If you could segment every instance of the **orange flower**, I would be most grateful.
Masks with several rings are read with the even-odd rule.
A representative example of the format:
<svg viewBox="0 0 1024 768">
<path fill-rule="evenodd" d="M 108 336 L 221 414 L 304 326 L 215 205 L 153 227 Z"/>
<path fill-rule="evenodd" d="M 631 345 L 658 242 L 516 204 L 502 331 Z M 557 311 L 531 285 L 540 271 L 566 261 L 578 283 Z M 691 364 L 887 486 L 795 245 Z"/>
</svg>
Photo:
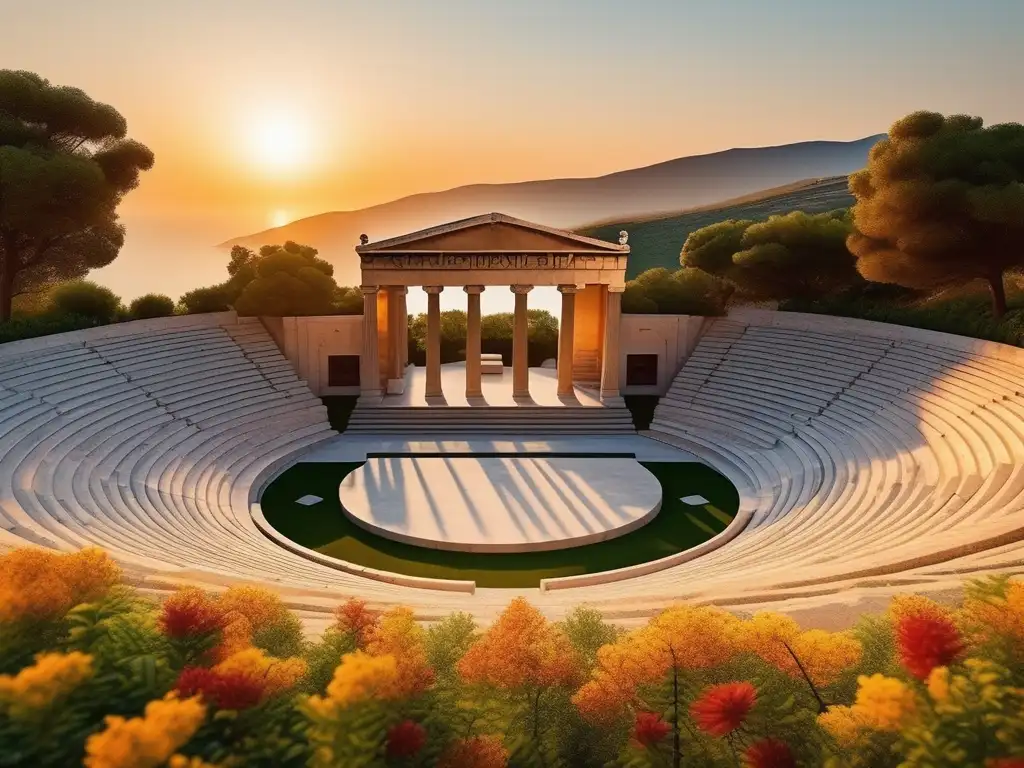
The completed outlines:
<svg viewBox="0 0 1024 768">
<path fill-rule="evenodd" d="M 341 632 L 351 633 L 355 636 L 358 647 L 363 647 L 376 621 L 376 614 L 367 609 L 365 601 L 350 597 L 346 602 L 340 605 L 335 610 L 336 626 Z"/>
<path fill-rule="evenodd" d="M 795 759 L 789 746 L 784 742 L 770 738 L 753 743 L 746 751 L 744 755 L 744 762 L 745 768 L 795 768 L 796 764 Z"/>
<path fill-rule="evenodd" d="M 650 746 L 663 740 L 671 730 L 671 725 L 665 721 L 660 715 L 650 712 L 637 712 L 635 719 L 633 733 L 634 740 L 644 746 Z"/>
<path fill-rule="evenodd" d="M 448 748 L 442 756 L 439 762 L 439 768 L 506 768 L 509 755 L 508 750 L 503 746 L 501 736 L 485 735 L 457 741 Z"/>
<path fill-rule="evenodd" d="M 749 713 L 756 703 L 756 688 L 750 683 L 745 681 L 716 685 L 705 690 L 697 701 L 691 706 L 690 714 L 700 729 L 713 736 L 725 736 L 742 726 Z"/>
<path fill-rule="evenodd" d="M 425 632 L 415 621 L 412 611 L 404 607 L 396 607 L 381 615 L 377 621 L 366 629 L 365 651 L 374 656 L 390 655 L 395 658 L 403 690 L 401 694 L 403 698 L 418 694 L 430 687 L 434 680 L 434 674 L 428 663 L 424 644 Z"/>
<path fill-rule="evenodd" d="M 457 666 L 464 680 L 471 683 L 485 683 L 506 689 L 514 689 L 533 686 L 570 686 L 577 680 L 580 668 L 578 657 L 567 637 L 523 598 L 516 598 L 487 631 L 467 652 Z"/>
<path fill-rule="evenodd" d="M 625 635 L 615 642 L 600 648 L 591 679 L 573 696 L 573 702 L 584 718 L 593 723 L 609 722 L 625 712 L 626 706 L 635 698 L 638 685 L 662 682 L 671 670 L 701 669 L 716 666 L 728 660 L 740 646 L 740 621 L 723 609 L 707 606 L 677 606 L 661 612 L 645 626 Z"/>
<path fill-rule="evenodd" d="M 926 680 L 936 667 L 947 667 L 965 649 L 957 628 L 950 619 L 940 616 L 916 615 L 908 615 L 899 619 L 896 626 L 897 643 L 902 664 L 911 674 L 921 680 Z"/>
<path fill-rule="evenodd" d="M 51 620 L 60 617 L 76 604 L 97 598 L 121 578 L 121 571 L 106 554 L 95 548 L 87 548 L 75 553 L 63 554 L 43 549 L 27 547 L 13 550 L 0 556 L 0 622 Z"/>
</svg>

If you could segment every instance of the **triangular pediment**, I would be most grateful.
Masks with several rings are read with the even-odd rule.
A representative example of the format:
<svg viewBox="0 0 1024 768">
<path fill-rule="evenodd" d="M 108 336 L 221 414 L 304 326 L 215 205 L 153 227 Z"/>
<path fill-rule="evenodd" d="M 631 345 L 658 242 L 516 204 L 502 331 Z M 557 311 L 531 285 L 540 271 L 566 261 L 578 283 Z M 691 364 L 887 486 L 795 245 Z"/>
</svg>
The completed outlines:
<svg viewBox="0 0 1024 768">
<path fill-rule="evenodd" d="M 474 253 L 490 252 L 513 253 L 568 253 L 607 252 L 628 253 L 628 247 L 580 236 L 569 232 L 527 222 L 500 214 L 489 214 L 423 230 L 391 239 L 359 246 L 356 250 L 360 253 L 428 252 L 451 253 L 461 252 Z"/>
</svg>

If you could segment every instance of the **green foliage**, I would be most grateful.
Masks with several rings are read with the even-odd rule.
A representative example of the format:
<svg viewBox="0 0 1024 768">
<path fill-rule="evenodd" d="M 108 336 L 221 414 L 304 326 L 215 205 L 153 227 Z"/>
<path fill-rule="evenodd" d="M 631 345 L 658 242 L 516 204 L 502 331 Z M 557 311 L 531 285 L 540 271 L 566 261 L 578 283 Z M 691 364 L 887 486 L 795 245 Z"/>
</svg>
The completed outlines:
<svg viewBox="0 0 1024 768">
<path fill-rule="evenodd" d="M 175 311 L 175 303 L 170 297 L 160 294 L 151 293 L 139 297 L 133 300 L 129 307 L 129 314 L 134 319 L 144 319 L 166 317 L 173 315 Z"/>
<path fill-rule="evenodd" d="M 361 315 L 363 311 L 363 299 L 361 290 L 357 287 L 351 287 L 341 286 L 336 288 L 333 301 L 335 314 L 344 315 Z"/>
<path fill-rule="evenodd" d="M 788 301 L 781 304 L 779 309 L 860 318 L 989 340 L 1020 346 L 1024 340 L 1024 293 L 1018 285 L 1019 277 L 1011 274 L 1007 279 L 1007 312 L 1000 320 L 993 317 L 990 296 L 978 283 L 929 295 L 896 286 L 872 283 L 813 301 Z"/>
<path fill-rule="evenodd" d="M 736 201 L 722 203 L 666 216 L 605 223 L 580 230 L 582 234 L 615 243 L 620 230 L 628 230 L 631 250 L 628 262 L 627 278 L 632 279 L 648 269 L 659 267 L 674 269 L 678 264 L 680 246 L 691 233 L 719 222 L 734 220 L 762 221 L 774 215 L 781 215 L 797 210 L 814 213 L 847 207 L 853 203 L 846 176 L 797 183 L 782 189 L 766 190 Z"/>
<path fill-rule="evenodd" d="M 335 669 L 345 654 L 356 650 L 356 642 L 354 636 L 340 631 L 334 628 L 328 628 L 317 642 L 309 643 L 302 655 L 308 665 L 308 670 L 303 683 L 303 690 L 309 693 L 323 694 L 331 680 Z"/>
<path fill-rule="evenodd" d="M 262 649 L 271 655 L 280 658 L 287 658 L 301 655 L 305 646 L 303 630 L 301 622 L 296 615 L 289 613 L 284 618 L 269 625 L 260 627 L 254 627 L 251 641 L 253 646 Z"/>
<path fill-rule="evenodd" d="M 285 316 L 322 315 L 331 313 L 337 287 L 333 279 L 333 267 L 327 262 L 316 257 L 316 249 L 289 241 L 282 246 L 263 246 L 258 255 L 238 246 L 232 249 L 232 260 L 228 267 L 231 278 L 229 284 L 244 281 L 244 285 L 235 302 L 235 308 L 241 316 Z"/>
<path fill-rule="evenodd" d="M 90 319 L 95 324 L 104 324 L 114 322 L 122 312 L 120 299 L 109 289 L 89 281 L 75 280 L 64 283 L 53 290 L 51 297 L 51 311 L 57 314 L 78 316 Z"/>
<path fill-rule="evenodd" d="M 123 117 L 111 106 L 93 101 L 80 89 L 55 86 L 32 72 L 0 70 L 0 320 L 10 317 L 13 296 L 42 285 L 84 277 L 89 270 L 110 264 L 116 257 L 124 241 L 124 231 L 115 211 L 124 196 L 138 184 L 140 173 L 152 167 L 154 156 L 146 147 L 126 137 L 127 126 Z"/>
<path fill-rule="evenodd" d="M 0 323 L 0 343 L 61 333 L 93 327 L 97 324 L 92 318 L 75 315 L 44 315 L 28 317 L 16 317 L 6 322 Z"/>
<path fill-rule="evenodd" d="M 226 311 L 230 309 L 233 298 L 226 283 L 212 286 L 194 289 L 184 294 L 179 301 L 180 306 L 185 314 L 197 314 Z"/>
<path fill-rule="evenodd" d="M 685 267 L 674 272 L 661 267 L 646 271 L 634 280 L 628 282 L 622 300 L 622 312 L 637 314 L 679 314 L 709 316 L 717 316 L 725 314 L 727 302 L 733 290 L 727 282 L 700 269 Z"/>
<path fill-rule="evenodd" d="M 850 176 L 850 189 L 857 201 L 853 209 L 854 230 L 849 239 L 849 248 L 857 257 L 858 270 L 869 280 L 926 289 L 959 284 L 979 278 L 989 282 L 994 316 L 1000 318 L 1006 310 L 1002 276 L 1009 269 L 1024 265 L 1024 126 L 1015 123 L 984 127 L 981 118 L 960 115 L 944 116 L 929 112 L 915 112 L 895 122 L 887 136 L 872 149 L 867 168 Z"/>
<path fill-rule="evenodd" d="M 456 674 L 456 665 L 478 636 L 476 622 L 469 613 L 454 612 L 428 628 L 426 636 L 426 652 L 428 661 L 440 680 L 452 680 Z"/>
<path fill-rule="evenodd" d="M 538 366 L 545 360 L 557 357 L 558 320 L 546 310 L 528 310 L 528 358 L 530 366 Z M 497 313 L 481 317 L 481 348 L 484 353 L 501 354 L 506 365 L 511 365 L 514 314 L 510 313 Z M 440 346 L 442 363 L 465 360 L 465 344 L 467 328 L 467 314 L 460 310 L 450 310 L 440 313 Z M 412 363 L 421 365 L 425 363 L 427 319 L 426 313 L 410 317 L 409 334 L 409 358 Z"/>
<path fill-rule="evenodd" d="M 604 621 L 602 614 L 595 609 L 582 606 L 578 606 L 566 616 L 559 626 L 569 639 L 588 669 L 593 667 L 598 649 L 602 646 L 614 642 L 619 634 L 618 628 Z"/>
<path fill-rule="evenodd" d="M 694 232 L 686 239 L 679 260 L 686 267 L 700 268 L 730 281 L 744 298 L 754 300 L 814 299 L 843 289 L 860 282 L 853 257 L 847 249 L 846 240 L 851 230 L 848 211 L 838 210 L 811 215 L 798 211 L 771 217 L 765 222 L 724 221 Z"/>
</svg>

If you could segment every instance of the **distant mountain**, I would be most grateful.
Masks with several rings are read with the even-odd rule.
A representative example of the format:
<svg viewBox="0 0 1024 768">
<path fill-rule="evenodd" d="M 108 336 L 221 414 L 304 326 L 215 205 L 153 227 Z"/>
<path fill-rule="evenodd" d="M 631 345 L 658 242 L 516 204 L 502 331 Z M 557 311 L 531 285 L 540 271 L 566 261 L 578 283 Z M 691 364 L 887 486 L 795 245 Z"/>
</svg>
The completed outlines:
<svg viewBox="0 0 1024 768">
<path fill-rule="evenodd" d="M 589 222 L 634 219 L 706 205 L 809 178 L 846 175 L 864 166 L 870 149 L 882 136 L 878 135 L 851 142 L 813 141 L 766 148 L 738 148 L 711 154 L 681 158 L 641 168 L 591 178 L 559 179 L 503 184 L 470 185 L 439 192 L 414 195 L 361 210 L 325 213 L 225 242 L 222 248 L 239 244 L 252 247 L 292 240 L 317 247 L 335 266 L 338 284 L 353 284 L 359 281 L 358 263 L 353 250 L 363 232 L 373 241 L 445 222 L 494 211 L 558 227 L 575 229 Z"/>
<path fill-rule="evenodd" d="M 679 268 L 679 257 L 681 248 L 690 232 L 717 222 L 732 219 L 764 220 L 771 216 L 799 210 L 809 213 L 817 213 L 850 206 L 855 201 L 848 189 L 848 180 L 846 175 L 830 178 L 805 180 L 714 204 L 671 214 L 647 217 L 615 219 L 575 229 L 580 234 L 606 240 L 616 240 L 620 231 L 625 230 L 629 233 L 630 256 L 627 277 L 632 278 L 644 270 L 654 267 L 664 267 L 674 270 Z"/>
</svg>

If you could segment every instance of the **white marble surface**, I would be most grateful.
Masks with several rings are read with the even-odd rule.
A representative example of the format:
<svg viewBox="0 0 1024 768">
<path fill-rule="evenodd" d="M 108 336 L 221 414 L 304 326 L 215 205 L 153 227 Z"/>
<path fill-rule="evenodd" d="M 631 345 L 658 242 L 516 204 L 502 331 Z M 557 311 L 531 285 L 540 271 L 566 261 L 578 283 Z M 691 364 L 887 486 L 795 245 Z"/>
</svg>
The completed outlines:
<svg viewBox="0 0 1024 768">
<path fill-rule="evenodd" d="M 633 458 L 563 458 L 521 457 L 479 458 L 467 457 L 373 458 L 345 478 L 338 492 L 346 514 L 359 526 L 387 538 L 429 548 L 483 552 L 517 552 L 559 549 L 587 544 L 620 536 L 645 524 L 660 511 L 661 483 Z"/>
<path fill-rule="evenodd" d="M 363 462 L 369 454 L 392 453 L 441 453 L 456 454 L 479 453 L 535 454 L 552 453 L 615 454 L 633 454 L 638 461 L 663 462 L 692 462 L 701 461 L 694 454 L 663 442 L 639 435 L 589 435 L 543 438 L 526 436 L 484 435 L 460 436 L 456 434 L 425 438 L 415 435 L 342 434 L 319 444 L 311 451 L 301 457 L 301 462 Z"/>
<path fill-rule="evenodd" d="M 512 367 L 505 367 L 501 375 L 491 373 L 482 377 L 483 399 L 472 404 L 479 406 L 486 405 L 498 406 L 537 405 L 549 407 L 603 407 L 597 390 L 576 386 L 573 398 L 560 398 L 557 393 L 557 372 L 553 369 L 529 368 L 529 386 L 532 402 L 514 399 L 512 391 Z M 426 395 L 426 367 L 410 366 L 405 371 L 405 388 L 402 394 L 387 395 L 381 398 L 379 405 L 385 407 L 467 406 L 465 362 L 457 362 L 441 365 L 441 382 L 445 403 L 427 402 Z"/>
</svg>

